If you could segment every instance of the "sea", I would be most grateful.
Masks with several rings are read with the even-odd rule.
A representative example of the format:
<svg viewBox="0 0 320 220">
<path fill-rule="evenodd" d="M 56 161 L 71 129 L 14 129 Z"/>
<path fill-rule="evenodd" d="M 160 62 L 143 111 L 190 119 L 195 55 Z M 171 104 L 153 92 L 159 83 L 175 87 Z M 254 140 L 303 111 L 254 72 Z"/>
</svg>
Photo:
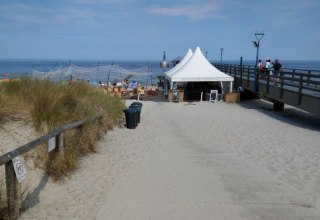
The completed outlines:
<svg viewBox="0 0 320 220">
<path fill-rule="evenodd" d="M 156 76 L 157 76 L 162 74 L 173 66 L 169 64 L 169 68 L 164 70 L 160 66 L 161 59 L 157 61 L 155 60 L 150 61 L 146 60 L 127 61 L 95 60 L 29 60 L 4 59 L 0 59 L 0 78 L 14 78 L 22 76 L 30 76 L 34 70 L 45 72 L 56 69 L 60 67 L 67 67 L 72 64 L 81 67 L 95 67 L 107 65 L 119 64 L 123 68 L 130 70 L 131 69 L 136 69 L 146 67 L 151 75 L 152 77 L 153 83 L 157 83 Z M 313 70 L 320 71 L 320 60 L 316 61 L 308 60 L 281 60 L 281 63 L 285 68 L 292 69 Z M 239 65 L 241 60 L 225 60 L 221 62 L 224 64 L 234 64 Z M 243 60 L 243 65 L 255 65 L 255 60 Z"/>
</svg>

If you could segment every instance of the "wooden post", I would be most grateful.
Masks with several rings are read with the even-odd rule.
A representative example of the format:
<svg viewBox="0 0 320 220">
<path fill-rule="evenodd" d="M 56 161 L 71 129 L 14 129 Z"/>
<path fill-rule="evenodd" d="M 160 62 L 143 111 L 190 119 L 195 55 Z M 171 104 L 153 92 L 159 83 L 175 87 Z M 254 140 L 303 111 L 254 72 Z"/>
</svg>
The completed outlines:
<svg viewBox="0 0 320 220">
<path fill-rule="evenodd" d="M 250 65 L 247 70 L 247 87 L 249 87 L 250 71 Z"/>
<path fill-rule="evenodd" d="M 311 72 L 311 70 L 308 70 L 307 83 L 308 87 L 309 85 L 310 78 Z"/>
<path fill-rule="evenodd" d="M 298 105 L 302 104 L 301 103 L 302 94 L 303 82 L 303 76 L 301 75 L 300 77 L 299 84 L 298 99 Z"/>
<path fill-rule="evenodd" d="M 173 91 L 171 88 L 168 93 L 168 102 L 172 102 L 173 100 Z"/>
<path fill-rule="evenodd" d="M 294 69 L 293 68 L 291 79 L 292 77 L 291 83 L 294 82 L 295 74 L 296 70 Z"/>
<path fill-rule="evenodd" d="M 10 161 L 5 164 L 6 184 L 7 198 L 7 202 L 9 213 L 9 218 L 10 220 L 14 220 L 18 218 L 19 217 L 20 199 L 20 186 L 16 177 L 12 161 Z"/>
<path fill-rule="evenodd" d="M 284 81 L 284 74 L 282 70 L 280 73 L 280 99 L 284 98 L 283 97 L 283 93 Z"/>
<path fill-rule="evenodd" d="M 58 142 L 57 140 L 58 144 L 58 150 L 61 157 L 64 158 L 64 133 L 60 133 L 58 136 Z"/>
<path fill-rule="evenodd" d="M 267 88 L 266 93 L 269 94 L 270 78 L 270 74 L 268 74 L 266 75 L 267 79 Z"/>
<path fill-rule="evenodd" d="M 184 100 L 184 91 L 182 88 L 179 93 L 179 102 L 183 102 Z"/>
<path fill-rule="evenodd" d="M 273 110 L 276 111 L 283 111 L 284 109 L 284 103 L 282 102 L 274 101 L 273 104 Z"/>
</svg>

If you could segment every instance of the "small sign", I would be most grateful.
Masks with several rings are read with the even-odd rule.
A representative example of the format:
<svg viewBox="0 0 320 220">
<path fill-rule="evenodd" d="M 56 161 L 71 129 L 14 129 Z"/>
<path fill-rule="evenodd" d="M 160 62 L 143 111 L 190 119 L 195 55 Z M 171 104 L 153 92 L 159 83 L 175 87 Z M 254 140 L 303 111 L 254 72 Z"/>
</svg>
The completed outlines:
<svg viewBox="0 0 320 220">
<path fill-rule="evenodd" d="M 50 138 L 48 142 L 48 152 L 49 152 L 55 149 L 56 145 L 56 138 L 54 137 L 52 138 Z"/>
<path fill-rule="evenodd" d="M 209 101 L 212 102 L 216 102 L 218 99 L 218 91 L 216 90 L 211 90 L 210 92 L 210 96 Z"/>
<path fill-rule="evenodd" d="M 20 156 L 18 156 L 14 158 L 13 157 L 12 161 L 16 175 L 17 179 L 19 183 L 23 181 L 27 177 L 27 173 L 25 167 L 22 162 Z"/>
</svg>

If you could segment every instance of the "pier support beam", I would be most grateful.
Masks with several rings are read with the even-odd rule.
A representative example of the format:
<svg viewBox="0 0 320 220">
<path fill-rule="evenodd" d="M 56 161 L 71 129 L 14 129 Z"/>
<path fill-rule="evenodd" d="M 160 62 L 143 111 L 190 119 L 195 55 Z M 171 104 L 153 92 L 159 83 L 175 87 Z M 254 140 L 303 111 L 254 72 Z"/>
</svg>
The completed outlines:
<svg viewBox="0 0 320 220">
<path fill-rule="evenodd" d="M 283 111 L 284 109 L 284 103 L 282 102 L 274 101 L 273 104 L 273 110 L 276 111 Z"/>
</svg>

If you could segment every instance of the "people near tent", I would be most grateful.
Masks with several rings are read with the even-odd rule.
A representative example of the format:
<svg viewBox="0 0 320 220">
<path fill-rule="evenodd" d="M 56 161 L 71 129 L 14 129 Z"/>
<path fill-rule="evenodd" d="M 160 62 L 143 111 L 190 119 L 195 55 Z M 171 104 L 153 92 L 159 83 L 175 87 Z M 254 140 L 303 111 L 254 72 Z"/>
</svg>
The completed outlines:
<svg viewBox="0 0 320 220">
<path fill-rule="evenodd" d="M 259 59 L 258 63 L 257 67 L 258 65 L 259 78 L 263 78 L 265 70 L 264 69 L 264 65 L 261 59 Z"/>
<path fill-rule="evenodd" d="M 118 87 L 122 87 L 122 82 L 117 82 L 116 85 Z"/>
<path fill-rule="evenodd" d="M 171 87 L 175 90 L 178 89 L 177 84 L 177 82 L 173 82 L 173 87 Z"/>
<path fill-rule="evenodd" d="M 101 81 L 99 81 L 98 86 L 101 87 L 105 87 L 107 85 Z"/>
<path fill-rule="evenodd" d="M 136 81 L 134 79 L 133 81 L 129 83 L 128 87 L 129 89 L 133 89 L 137 88 L 138 85 Z"/>
<path fill-rule="evenodd" d="M 123 80 L 122 82 L 122 86 L 126 89 L 128 88 L 128 80 Z"/>
</svg>

